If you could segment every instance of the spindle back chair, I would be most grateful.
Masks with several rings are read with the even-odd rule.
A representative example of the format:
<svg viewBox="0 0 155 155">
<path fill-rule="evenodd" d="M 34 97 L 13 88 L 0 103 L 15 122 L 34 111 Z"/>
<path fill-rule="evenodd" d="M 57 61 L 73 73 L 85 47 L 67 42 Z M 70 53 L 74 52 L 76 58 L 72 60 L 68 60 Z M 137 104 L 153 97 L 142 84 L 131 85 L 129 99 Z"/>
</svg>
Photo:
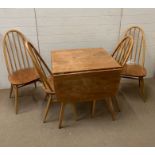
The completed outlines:
<svg viewBox="0 0 155 155">
<path fill-rule="evenodd" d="M 7 67 L 8 73 L 11 74 L 16 71 L 22 69 L 31 67 L 30 66 L 30 60 L 28 56 L 28 54 L 25 47 L 24 42 L 26 39 L 26 38 L 20 31 L 16 30 L 10 30 L 5 34 L 4 38 L 3 43 L 4 54 Z"/>
<path fill-rule="evenodd" d="M 132 51 L 130 56 L 129 59 L 130 60 L 129 63 L 124 66 L 122 73 L 122 77 L 127 78 L 134 79 L 138 79 L 139 81 L 139 85 L 140 93 L 144 101 L 145 101 L 144 84 L 144 78 L 146 75 L 146 70 L 144 66 L 145 65 L 145 61 L 146 45 L 145 37 L 144 32 L 139 26 L 132 26 L 126 31 L 124 36 L 130 35 L 133 36 L 133 40 L 134 42 Z"/>
<path fill-rule="evenodd" d="M 52 73 L 45 62 L 36 49 L 30 42 L 25 42 L 26 47 L 28 50 L 29 54 L 36 69 L 38 73 L 43 84 L 44 90 L 47 95 L 48 99 L 48 101 L 47 105 L 45 109 L 45 113 L 43 121 L 45 124 L 47 116 L 51 105 L 52 103 L 52 98 L 55 94 L 56 96 L 54 86 L 53 75 Z M 61 104 L 59 115 L 59 126 L 57 127 L 61 128 L 62 126 L 62 122 L 64 110 L 64 105 L 66 104 L 62 103 Z M 73 104 L 73 107 L 75 114 L 76 117 L 76 113 L 75 104 Z"/>
<path fill-rule="evenodd" d="M 127 36 L 121 40 L 115 49 L 112 55 L 113 58 L 123 67 L 126 63 L 131 53 L 133 46 L 133 40 L 132 36 Z M 95 114 L 96 104 L 96 100 L 94 100 L 92 106 L 92 111 L 91 109 L 92 116 L 93 118 Z M 115 114 L 113 110 L 111 110 L 112 114 L 112 119 L 115 120 Z M 113 109 L 111 99 L 107 102 L 110 103 L 112 109 Z M 117 109 L 120 111 L 117 101 L 116 103 L 115 101 Z M 116 100 L 115 96 L 114 99 Z"/>
<path fill-rule="evenodd" d="M 125 36 L 131 35 L 133 38 L 133 48 L 131 54 L 129 58 L 130 61 L 132 61 L 132 63 L 139 64 L 142 66 L 144 66 L 145 60 L 145 54 L 146 48 L 145 41 L 144 32 L 141 28 L 137 26 L 132 26 L 134 27 L 131 27 L 126 31 Z"/>
<path fill-rule="evenodd" d="M 52 82 L 54 81 L 49 81 L 49 78 L 52 78 L 53 80 L 53 76 L 51 71 L 45 62 L 36 49 L 30 42 L 27 42 L 26 45 L 26 49 L 27 47 L 30 56 L 37 71 L 40 77 L 41 82 L 42 81 L 44 88 L 47 92 L 48 89 L 49 93 L 53 94 L 55 93 L 54 90 L 54 86 L 53 82 L 51 86 L 51 82 Z"/>
<path fill-rule="evenodd" d="M 11 84 L 10 97 L 11 97 L 13 89 L 15 90 L 15 103 L 16 115 L 18 112 L 18 88 L 22 87 L 29 84 L 34 83 L 36 88 L 36 83 L 39 79 L 39 77 L 34 68 L 32 64 L 31 60 L 25 47 L 24 41 L 25 42 L 27 39 L 20 31 L 13 29 L 6 32 L 3 39 L 3 51 L 7 69 L 8 73 L 8 78 Z"/>
<path fill-rule="evenodd" d="M 133 40 L 132 36 L 126 36 L 126 37 L 121 40 L 121 41 L 117 46 L 112 55 L 112 57 L 114 57 L 117 62 L 123 67 L 126 63 L 132 51 L 133 45 Z"/>
</svg>

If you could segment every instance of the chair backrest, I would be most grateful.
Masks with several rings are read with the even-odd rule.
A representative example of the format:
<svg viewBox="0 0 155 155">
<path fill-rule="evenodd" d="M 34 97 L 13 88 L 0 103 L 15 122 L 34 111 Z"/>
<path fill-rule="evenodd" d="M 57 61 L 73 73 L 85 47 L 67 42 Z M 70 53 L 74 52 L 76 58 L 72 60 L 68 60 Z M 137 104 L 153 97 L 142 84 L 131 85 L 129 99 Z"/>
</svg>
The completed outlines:
<svg viewBox="0 0 155 155">
<path fill-rule="evenodd" d="M 35 68 L 40 77 L 41 80 L 44 86 L 44 88 L 50 90 L 52 92 L 54 92 L 54 88 L 52 88 L 51 84 L 49 83 L 53 81 L 51 81 L 49 82 L 48 78 L 51 77 L 52 77 L 52 73 L 43 59 L 36 49 L 30 42 L 26 41 L 25 44 L 26 47 L 31 58 Z"/>
<path fill-rule="evenodd" d="M 26 49 L 25 46 L 24 42 L 26 41 L 26 38 L 20 31 L 16 30 L 10 30 L 6 32 L 3 39 L 3 50 L 6 64 L 7 68 L 9 74 L 11 74 L 16 71 L 22 69 L 31 67 L 32 65 L 30 57 L 29 57 Z"/>
<path fill-rule="evenodd" d="M 125 36 L 130 35 L 134 36 L 133 37 L 134 45 L 133 43 L 133 48 L 131 54 L 129 58 L 130 60 L 137 64 L 142 64 L 140 65 L 144 66 L 145 60 L 145 53 L 146 49 L 145 38 L 144 32 L 141 28 L 137 26 L 132 26 L 134 27 L 130 27 L 125 33 Z"/>
<path fill-rule="evenodd" d="M 117 62 L 123 67 L 126 63 L 131 53 L 133 46 L 133 37 L 131 36 L 126 36 L 126 37 L 121 40 L 121 41 L 117 46 L 112 55 L 112 57 L 114 57 Z"/>
</svg>

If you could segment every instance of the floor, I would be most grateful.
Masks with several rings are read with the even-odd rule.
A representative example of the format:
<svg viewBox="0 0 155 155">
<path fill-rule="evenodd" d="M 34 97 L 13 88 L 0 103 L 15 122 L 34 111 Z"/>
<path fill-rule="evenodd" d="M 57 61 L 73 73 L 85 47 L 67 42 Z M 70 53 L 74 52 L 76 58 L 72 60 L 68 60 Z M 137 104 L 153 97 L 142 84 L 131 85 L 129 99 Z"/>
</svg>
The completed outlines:
<svg viewBox="0 0 155 155">
<path fill-rule="evenodd" d="M 117 114 L 117 121 L 112 121 L 111 117 L 106 108 L 104 101 L 98 101 L 96 111 L 96 116 L 93 118 L 90 117 L 90 103 L 78 103 L 77 106 L 79 120 L 75 121 L 73 116 L 71 104 L 67 105 L 65 112 L 65 119 L 63 123 L 64 128 L 58 130 L 58 115 L 59 105 L 58 103 L 54 104 L 53 109 L 49 112 L 48 119 L 47 123 L 42 123 L 42 120 L 44 109 L 46 102 L 43 102 L 44 94 L 41 88 L 37 88 L 29 87 L 21 88 L 20 95 L 20 111 L 18 115 L 15 114 L 14 109 L 14 98 L 9 99 L 9 90 L 0 90 L 0 146 L 155 146 L 155 79 L 145 79 L 145 86 L 146 94 L 147 98 L 145 104 L 139 94 L 138 89 L 138 85 L 135 81 L 123 80 L 117 96 L 118 100 L 121 110 L 121 112 Z"/>
</svg>

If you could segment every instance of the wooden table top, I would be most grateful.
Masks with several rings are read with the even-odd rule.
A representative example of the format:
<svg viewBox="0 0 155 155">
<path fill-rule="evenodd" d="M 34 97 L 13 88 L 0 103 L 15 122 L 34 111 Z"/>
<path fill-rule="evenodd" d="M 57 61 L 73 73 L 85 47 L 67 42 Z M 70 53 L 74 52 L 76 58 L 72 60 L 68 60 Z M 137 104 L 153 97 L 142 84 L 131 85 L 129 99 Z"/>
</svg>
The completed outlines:
<svg viewBox="0 0 155 155">
<path fill-rule="evenodd" d="M 52 70 L 53 74 L 59 74 L 64 73 L 62 74 L 79 72 L 87 71 L 98 70 L 102 70 L 117 69 L 122 67 L 109 55 L 105 49 L 101 48 L 87 48 L 85 49 L 78 49 L 66 50 L 62 50 L 52 51 Z"/>
</svg>

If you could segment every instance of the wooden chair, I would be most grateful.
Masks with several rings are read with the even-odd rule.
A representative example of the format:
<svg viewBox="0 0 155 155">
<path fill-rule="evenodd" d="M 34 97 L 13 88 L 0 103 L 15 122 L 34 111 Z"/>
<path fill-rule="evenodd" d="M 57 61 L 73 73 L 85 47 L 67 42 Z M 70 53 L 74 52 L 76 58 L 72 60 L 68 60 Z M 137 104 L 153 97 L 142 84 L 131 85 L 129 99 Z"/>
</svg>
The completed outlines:
<svg viewBox="0 0 155 155">
<path fill-rule="evenodd" d="M 134 27 L 131 27 L 126 31 L 125 36 L 130 35 L 134 36 L 133 37 L 134 42 L 133 47 L 131 54 L 129 58 L 130 62 L 126 64 L 123 68 L 122 75 L 123 78 L 137 79 L 139 81 L 139 85 L 140 93 L 144 101 L 145 101 L 144 84 L 144 78 L 146 75 L 146 70 L 144 66 L 145 62 L 145 54 L 146 48 L 144 32 L 141 28 L 137 26 L 132 26 Z"/>
<path fill-rule="evenodd" d="M 131 53 L 133 46 L 133 37 L 131 36 L 126 36 L 126 37 L 121 40 L 121 41 L 117 46 L 112 55 L 113 59 L 114 58 L 123 68 L 126 63 Z"/>
<path fill-rule="evenodd" d="M 114 51 L 112 55 L 113 58 L 123 67 L 126 63 L 131 53 L 133 46 L 133 37 L 131 36 L 126 36 L 125 38 L 121 40 L 121 41 L 117 46 Z M 115 99 L 115 103 L 117 104 L 115 104 L 118 111 L 120 111 L 120 108 L 119 107 L 115 96 L 114 96 L 108 101 L 110 104 L 108 105 L 111 105 L 110 110 L 110 111 L 112 115 L 112 119 L 115 120 L 115 114 L 112 107 L 112 98 L 113 98 L 114 101 Z M 92 118 L 95 114 L 96 100 L 93 101 L 92 112 Z"/>
<path fill-rule="evenodd" d="M 38 73 L 40 77 L 41 82 L 42 80 L 43 88 L 44 90 L 47 95 L 45 96 L 48 98 L 48 102 L 46 107 L 45 109 L 45 113 L 43 121 L 45 124 L 47 116 L 49 109 L 52 104 L 52 97 L 57 94 L 55 94 L 54 84 L 53 77 L 52 73 L 45 62 L 35 48 L 30 42 L 26 42 L 25 44 L 27 49 L 28 49 L 29 54 Z M 61 106 L 59 116 L 59 126 L 57 127 L 61 128 L 62 126 L 63 115 L 64 111 L 64 107 L 65 107 L 63 103 L 61 103 Z M 75 111 L 75 117 L 76 115 L 76 110 L 74 105 L 73 103 L 74 113 Z"/>
<path fill-rule="evenodd" d="M 3 39 L 3 50 L 6 64 L 8 73 L 8 78 L 11 84 L 10 94 L 10 98 L 12 94 L 13 89 L 15 93 L 15 109 L 16 115 L 18 112 L 18 88 L 22 87 L 29 84 L 34 83 L 36 88 L 36 83 L 39 79 L 39 77 L 37 73 L 33 67 L 31 61 L 30 57 L 29 57 L 25 47 L 24 43 L 26 39 L 25 37 L 20 31 L 16 30 L 10 30 L 6 32 Z"/>
</svg>

